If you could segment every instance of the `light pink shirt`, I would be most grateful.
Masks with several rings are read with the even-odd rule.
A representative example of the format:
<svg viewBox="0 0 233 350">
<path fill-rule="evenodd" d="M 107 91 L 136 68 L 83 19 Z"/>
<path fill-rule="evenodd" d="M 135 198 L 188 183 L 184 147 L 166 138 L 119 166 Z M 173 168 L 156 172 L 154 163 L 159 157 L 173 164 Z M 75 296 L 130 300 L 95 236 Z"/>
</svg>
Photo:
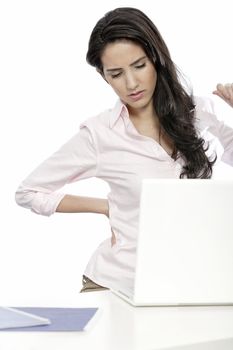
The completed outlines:
<svg viewBox="0 0 233 350">
<path fill-rule="evenodd" d="M 116 236 L 116 243 L 112 248 L 110 238 L 101 243 L 91 258 L 84 273 L 91 279 L 100 285 L 114 288 L 122 279 L 131 285 L 134 274 L 136 241 L 138 226 L 141 183 L 143 178 L 179 178 L 182 166 L 182 159 L 174 161 L 158 143 L 151 138 L 139 134 L 130 120 L 126 106 L 119 99 L 115 107 L 87 120 L 80 125 L 80 130 L 76 135 L 36 169 L 22 182 L 16 193 L 16 200 L 18 204 L 30 209 L 36 213 L 49 216 L 54 213 L 59 203 L 65 194 L 57 191 L 66 184 L 92 177 L 97 177 L 107 182 L 111 188 L 108 196 L 110 225 Z M 197 109 L 196 115 L 198 119 L 196 125 L 202 137 L 209 143 L 208 156 L 217 154 L 218 158 L 233 166 L 233 130 L 217 119 L 212 101 L 205 98 L 195 97 Z"/>
</svg>

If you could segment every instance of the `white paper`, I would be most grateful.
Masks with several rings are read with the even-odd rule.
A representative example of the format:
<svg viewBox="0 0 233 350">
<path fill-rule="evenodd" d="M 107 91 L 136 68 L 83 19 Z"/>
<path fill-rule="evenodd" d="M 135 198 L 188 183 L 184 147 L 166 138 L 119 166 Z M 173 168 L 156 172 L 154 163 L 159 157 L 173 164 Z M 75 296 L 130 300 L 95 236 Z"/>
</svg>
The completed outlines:
<svg viewBox="0 0 233 350">
<path fill-rule="evenodd" d="M 50 320 L 46 318 L 39 317 L 35 315 L 18 310 L 13 308 L 5 307 L 0 307 L 0 329 L 12 328 L 25 327 L 42 325 L 46 325 L 51 324 Z"/>
</svg>

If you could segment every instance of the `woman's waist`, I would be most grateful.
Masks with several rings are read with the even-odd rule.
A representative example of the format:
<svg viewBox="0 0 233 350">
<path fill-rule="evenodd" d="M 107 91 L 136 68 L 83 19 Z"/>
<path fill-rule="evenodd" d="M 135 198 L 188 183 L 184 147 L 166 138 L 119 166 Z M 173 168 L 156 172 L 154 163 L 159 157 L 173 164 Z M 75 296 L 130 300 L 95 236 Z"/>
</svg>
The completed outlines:
<svg viewBox="0 0 233 350">
<path fill-rule="evenodd" d="M 112 217 L 110 221 L 110 225 L 112 236 L 112 240 L 116 242 L 114 243 L 121 246 L 126 245 L 130 245 L 135 244 L 137 238 L 138 230 L 139 224 L 138 226 L 139 221 L 136 217 L 133 221 L 119 220 L 116 218 Z"/>
</svg>

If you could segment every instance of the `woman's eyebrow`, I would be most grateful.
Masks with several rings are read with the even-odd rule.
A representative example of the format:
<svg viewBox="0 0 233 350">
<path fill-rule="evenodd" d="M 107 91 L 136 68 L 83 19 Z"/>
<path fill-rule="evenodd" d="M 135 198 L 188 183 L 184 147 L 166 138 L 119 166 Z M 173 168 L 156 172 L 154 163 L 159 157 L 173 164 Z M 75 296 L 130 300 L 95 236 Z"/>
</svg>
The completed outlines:
<svg viewBox="0 0 233 350">
<path fill-rule="evenodd" d="M 143 56 L 141 57 L 129 65 L 132 66 L 138 63 L 143 59 L 147 57 L 148 56 Z M 111 69 L 106 69 L 106 72 L 112 72 L 121 70 L 123 68 L 109 68 Z"/>
</svg>

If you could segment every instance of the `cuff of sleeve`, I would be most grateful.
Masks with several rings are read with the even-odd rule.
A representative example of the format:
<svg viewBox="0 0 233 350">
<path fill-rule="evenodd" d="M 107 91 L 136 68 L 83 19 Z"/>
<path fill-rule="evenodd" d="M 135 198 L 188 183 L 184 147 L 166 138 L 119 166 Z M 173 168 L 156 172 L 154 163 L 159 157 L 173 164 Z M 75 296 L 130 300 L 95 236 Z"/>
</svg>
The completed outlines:
<svg viewBox="0 0 233 350">
<path fill-rule="evenodd" d="M 31 209 L 34 213 L 46 216 L 51 216 L 55 212 L 58 205 L 65 195 L 64 193 L 55 193 L 47 194 L 39 192 L 37 192 L 33 201 Z"/>
</svg>

